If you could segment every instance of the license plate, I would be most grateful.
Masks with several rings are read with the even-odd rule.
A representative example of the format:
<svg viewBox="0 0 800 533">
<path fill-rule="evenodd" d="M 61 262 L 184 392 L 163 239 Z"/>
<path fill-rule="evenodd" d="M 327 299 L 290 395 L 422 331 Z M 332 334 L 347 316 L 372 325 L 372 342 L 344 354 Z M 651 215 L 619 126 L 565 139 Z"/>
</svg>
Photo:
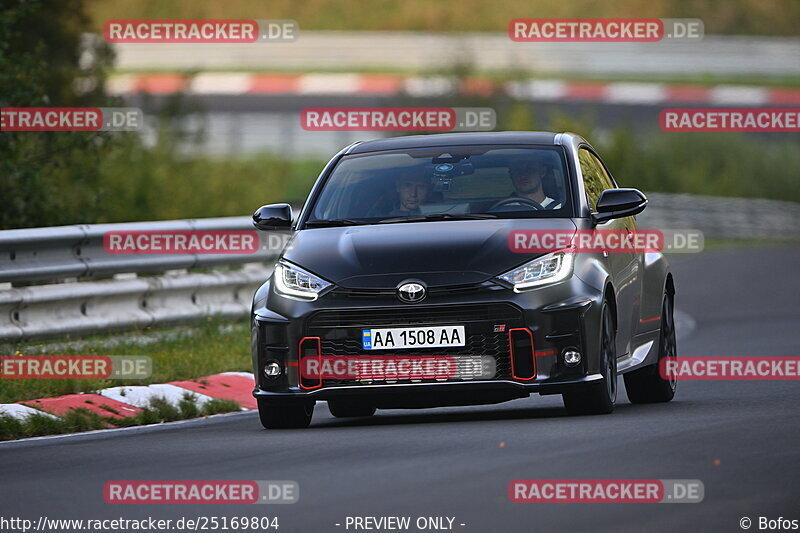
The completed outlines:
<svg viewBox="0 0 800 533">
<path fill-rule="evenodd" d="M 438 327 L 389 328 L 377 329 L 366 329 L 362 330 L 363 349 L 367 350 L 390 349 L 434 348 L 441 347 L 458 347 L 465 346 L 465 331 L 464 326 L 442 326 Z"/>
</svg>

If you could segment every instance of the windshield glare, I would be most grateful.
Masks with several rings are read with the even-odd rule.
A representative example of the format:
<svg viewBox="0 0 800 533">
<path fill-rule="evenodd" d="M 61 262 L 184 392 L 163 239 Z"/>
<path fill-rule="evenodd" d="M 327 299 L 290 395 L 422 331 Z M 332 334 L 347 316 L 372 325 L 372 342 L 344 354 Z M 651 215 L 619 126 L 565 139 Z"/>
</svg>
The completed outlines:
<svg viewBox="0 0 800 533">
<path fill-rule="evenodd" d="M 345 220 L 349 223 L 375 223 L 409 217 L 409 221 L 428 218 L 435 219 L 466 218 L 478 215 L 501 218 L 570 217 L 572 213 L 564 154 L 560 147 L 520 147 L 460 146 L 401 150 L 346 156 L 339 162 L 327 180 L 307 222 L 313 226 L 315 222 Z"/>
</svg>

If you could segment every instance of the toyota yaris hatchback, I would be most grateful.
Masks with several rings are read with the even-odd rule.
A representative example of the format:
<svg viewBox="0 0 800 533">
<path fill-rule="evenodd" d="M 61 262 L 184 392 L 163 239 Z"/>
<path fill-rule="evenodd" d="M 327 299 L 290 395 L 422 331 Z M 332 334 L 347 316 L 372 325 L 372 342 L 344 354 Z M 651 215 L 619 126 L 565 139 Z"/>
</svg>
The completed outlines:
<svg viewBox="0 0 800 533">
<path fill-rule="evenodd" d="M 594 149 L 575 134 L 512 132 L 399 137 L 353 144 L 336 155 L 324 169 L 295 222 L 288 204 L 264 205 L 253 216 L 257 229 L 293 231 L 271 277 L 255 294 L 252 310 L 252 353 L 260 418 L 266 428 L 306 427 L 311 421 L 315 401 L 325 400 L 336 417 L 368 417 L 380 409 L 489 404 L 540 394 L 561 394 L 569 414 L 611 413 L 617 397 L 617 375 L 623 374 L 629 400 L 636 403 L 670 401 L 677 382 L 663 378 L 658 366 L 662 359 L 677 356 L 673 312 L 674 283 L 666 260 L 658 251 L 577 251 L 568 237 L 563 248 L 547 250 L 518 249 L 514 236 L 548 233 L 561 236 L 607 229 L 629 234 L 638 230 L 635 215 L 644 209 L 648 200 L 636 189 L 620 189 Z"/>
</svg>

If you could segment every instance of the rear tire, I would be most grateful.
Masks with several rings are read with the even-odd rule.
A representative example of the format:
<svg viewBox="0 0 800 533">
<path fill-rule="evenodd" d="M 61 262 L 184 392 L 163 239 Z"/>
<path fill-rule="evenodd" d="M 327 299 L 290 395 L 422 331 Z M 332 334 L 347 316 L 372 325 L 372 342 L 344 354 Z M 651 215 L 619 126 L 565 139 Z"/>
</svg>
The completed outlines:
<svg viewBox="0 0 800 533">
<path fill-rule="evenodd" d="M 600 347 L 602 381 L 584 386 L 584 390 L 577 392 L 563 393 L 564 406 L 570 415 L 582 415 L 605 414 L 613 412 L 617 394 L 617 373 L 614 323 L 608 305 L 604 304 L 601 313 L 602 317 Z"/>
<path fill-rule="evenodd" d="M 630 402 L 635 404 L 668 402 L 673 399 L 677 385 L 677 379 L 663 379 L 660 373 L 660 364 L 663 359 L 677 357 L 676 338 L 673 313 L 673 297 L 667 292 L 664 296 L 664 301 L 662 306 L 661 327 L 659 338 L 659 353 L 657 363 L 629 373 L 624 375 L 625 386 Z"/>
<path fill-rule="evenodd" d="M 267 429 L 294 429 L 305 428 L 309 426 L 313 415 L 314 403 L 292 403 L 271 401 L 263 399 L 257 399 L 260 420 L 263 427 Z"/>
<path fill-rule="evenodd" d="M 368 417 L 374 415 L 376 411 L 375 407 L 358 403 L 342 400 L 328 400 L 328 406 L 329 410 L 334 417 L 340 418 L 363 417 Z"/>
</svg>

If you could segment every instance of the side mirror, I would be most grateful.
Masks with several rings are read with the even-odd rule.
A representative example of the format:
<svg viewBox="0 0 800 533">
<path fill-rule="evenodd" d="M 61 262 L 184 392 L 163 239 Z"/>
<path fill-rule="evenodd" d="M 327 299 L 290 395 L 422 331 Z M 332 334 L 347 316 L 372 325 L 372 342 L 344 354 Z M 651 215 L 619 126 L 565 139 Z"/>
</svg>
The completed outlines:
<svg viewBox="0 0 800 533">
<path fill-rule="evenodd" d="M 594 224 L 599 224 L 613 219 L 636 215 L 644 210 L 647 205 L 648 201 L 644 194 L 637 189 L 628 188 L 624 189 L 609 189 L 602 192 L 598 200 L 596 208 L 597 212 L 591 215 Z"/>
<path fill-rule="evenodd" d="M 261 206 L 253 215 L 253 223 L 257 230 L 267 230 L 286 229 L 290 228 L 292 221 L 292 210 L 290 205 L 285 203 L 280 203 Z"/>
</svg>

